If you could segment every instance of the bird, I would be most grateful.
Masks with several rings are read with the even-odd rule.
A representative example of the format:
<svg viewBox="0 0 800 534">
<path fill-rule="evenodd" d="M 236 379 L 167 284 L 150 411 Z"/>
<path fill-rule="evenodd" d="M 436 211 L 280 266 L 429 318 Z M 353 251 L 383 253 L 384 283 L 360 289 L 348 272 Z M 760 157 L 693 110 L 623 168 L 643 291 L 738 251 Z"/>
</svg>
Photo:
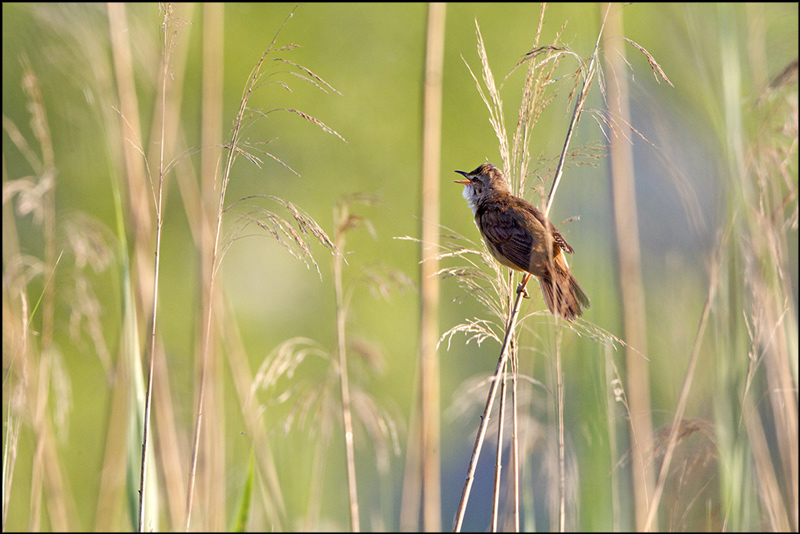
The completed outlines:
<svg viewBox="0 0 800 534">
<path fill-rule="evenodd" d="M 524 292 L 524 288 L 531 275 L 537 276 L 546 305 L 552 314 L 571 321 L 582 314 L 583 309 L 590 306 L 589 298 L 571 272 L 566 262 L 564 253 L 573 254 L 574 250 L 540 210 L 527 201 L 512 194 L 508 183 L 500 170 L 490 163 L 484 163 L 471 172 L 454 171 L 467 179 L 453 182 L 464 185 L 463 196 L 467 201 L 475 217 L 475 222 L 490 253 L 499 263 L 515 270 L 527 273 L 517 292 Z"/>
</svg>

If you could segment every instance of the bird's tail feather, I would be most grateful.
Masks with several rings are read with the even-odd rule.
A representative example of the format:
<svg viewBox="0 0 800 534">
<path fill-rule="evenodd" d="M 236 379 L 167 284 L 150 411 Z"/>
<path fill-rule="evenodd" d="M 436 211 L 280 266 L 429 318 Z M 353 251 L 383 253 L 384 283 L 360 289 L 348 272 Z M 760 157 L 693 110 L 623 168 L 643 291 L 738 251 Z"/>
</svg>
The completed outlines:
<svg viewBox="0 0 800 534">
<path fill-rule="evenodd" d="M 572 320 L 581 315 L 583 308 L 588 308 L 590 304 L 588 297 L 570 271 L 558 265 L 547 276 L 538 277 L 545 302 L 549 310 L 554 314 L 568 320 Z"/>
</svg>

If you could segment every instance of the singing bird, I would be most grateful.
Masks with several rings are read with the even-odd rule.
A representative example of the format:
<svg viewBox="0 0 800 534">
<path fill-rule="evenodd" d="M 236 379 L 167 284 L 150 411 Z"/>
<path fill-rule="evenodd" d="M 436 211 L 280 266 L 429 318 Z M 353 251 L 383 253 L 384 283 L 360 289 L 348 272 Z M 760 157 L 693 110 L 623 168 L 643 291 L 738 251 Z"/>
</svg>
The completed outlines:
<svg viewBox="0 0 800 534">
<path fill-rule="evenodd" d="M 485 163 L 471 172 L 454 171 L 467 179 L 454 181 L 465 186 L 463 194 L 475 216 L 475 222 L 489 251 L 498 262 L 515 270 L 528 273 L 520 287 L 521 292 L 531 275 L 536 276 L 540 284 L 546 305 L 553 314 L 571 320 L 582 314 L 582 309 L 590 306 L 588 297 L 570 271 L 563 253 L 574 253 L 573 249 L 540 210 L 525 200 L 511 194 L 510 187 L 499 169 L 489 163 Z"/>
</svg>

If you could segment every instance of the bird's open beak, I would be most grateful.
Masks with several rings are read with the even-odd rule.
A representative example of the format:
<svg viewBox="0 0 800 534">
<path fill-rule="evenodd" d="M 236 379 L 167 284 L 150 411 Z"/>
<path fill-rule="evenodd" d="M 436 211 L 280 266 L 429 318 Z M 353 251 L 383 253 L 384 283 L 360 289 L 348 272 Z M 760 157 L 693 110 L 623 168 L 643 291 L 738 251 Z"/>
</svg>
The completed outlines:
<svg viewBox="0 0 800 534">
<path fill-rule="evenodd" d="M 468 185 L 472 182 L 468 179 L 466 180 L 455 180 L 454 183 L 458 183 L 464 185 Z M 459 171 L 457 170 L 453 172 L 460 174 L 466 178 L 468 178 L 468 173 L 464 171 Z"/>
</svg>

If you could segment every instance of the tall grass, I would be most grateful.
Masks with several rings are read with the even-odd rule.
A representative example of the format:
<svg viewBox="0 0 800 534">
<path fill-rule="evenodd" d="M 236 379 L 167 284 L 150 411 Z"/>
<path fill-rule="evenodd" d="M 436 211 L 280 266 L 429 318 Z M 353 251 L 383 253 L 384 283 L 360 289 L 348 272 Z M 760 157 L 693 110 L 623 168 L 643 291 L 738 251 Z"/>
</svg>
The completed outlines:
<svg viewBox="0 0 800 534">
<path fill-rule="evenodd" d="M 268 110 L 250 107 L 250 100 L 256 90 L 264 84 L 275 83 L 285 86 L 284 82 L 274 79 L 275 73 L 269 63 L 275 62 L 297 70 L 301 78 L 326 92 L 333 88 L 311 71 L 277 54 L 290 51 L 294 46 L 276 47 L 279 30 L 248 77 L 229 141 L 225 146 L 227 154 L 220 178 L 218 204 L 210 263 L 211 267 L 203 332 L 195 425 L 186 501 L 186 530 L 190 528 L 204 408 L 206 389 L 206 375 L 210 372 L 212 348 L 211 341 L 214 313 L 214 288 L 221 261 L 227 248 L 240 237 L 241 231 L 252 224 L 265 230 L 297 257 L 315 263 L 306 239 L 309 234 L 321 243 L 335 251 L 335 245 L 318 224 L 291 203 L 272 196 L 262 196 L 274 201 L 291 215 L 298 230 L 290 222 L 277 212 L 249 204 L 243 204 L 249 211 L 240 217 L 233 233 L 226 238 L 222 236 L 223 217 L 236 203 L 226 207 L 226 191 L 233 175 L 233 164 L 240 155 L 259 166 L 263 163 L 259 156 L 266 156 L 286 166 L 279 158 L 241 139 L 242 129 L 246 127 L 248 119 L 266 117 L 275 111 L 287 111 L 319 126 L 325 131 L 338 136 L 336 132 L 317 119 L 299 110 L 279 107 Z M 259 196 L 252 196 L 241 200 L 255 199 Z"/>
<path fill-rule="evenodd" d="M 226 205 L 225 192 L 232 175 L 233 163 L 240 154 L 260 166 L 264 155 L 287 167 L 278 157 L 254 144 L 240 142 L 238 134 L 249 121 L 285 110 L 338 136 L 319 120 L 299 110 L 285 107 L 265 111 L 247 104 L 260 85 L 290 86 L 277 78 L 285 68 L 294 69 L 298 77 L 327 92 L 333 89 L 313 72 L 281 55 L 294 48 L 276 46 L 277 34 L 248 81 L 230 142 L 225 146 L 228 154 L 220 184 L 204 189 L 204 194 L 217 189 L 216 236 L 211 248 L 204 294 L 205 307 L 195 437 L 188 484 L 177 464 L 183 462 L 176 432 L 168 373 L 158 332 L 158 288 L 161 230 L 164 219 L 165 185 L 171 172 L 178 175 L 187 216 L 199 218 L 196 228 L 207 229 L 209 220 L 202 217 L 191 172 L 186 174 L 187 159 L 199 149 L 181 150 L 180 112 L 186 49 L 176 30 L 187 23 L 166 4 L 163 9 L 159 92 L 151 136 L 158 143 L 143 142 L 142 115 L 135 86 L 137 73 L 129 39 L 131 23 L 125 5 L 109 5 L 107 12 L 110 32 L 111 70 L 103 71 L 105 58 L 93 57 L 88 61 L 102 82 L 113 68 L 117 90 L 115 96 L 99 83 L 101 116 L 110 135 L 109 150 L 121 178 L 117 205 L 121 300 L 121 359 L 112 365 L 105 355 L 110 378 L 116 385 L 110 420 L 122 422 L 109 425 L 104 476 L 98 506 L 99 529 L 112 528 L 120 479 L 127 479 L 128 518 L 141 529 L 161 529 L 156 477 L 149 474 L 153 465 L 165 479 L 172 527 L 190 525 L 204 398 L 209 389 L 216 406 L 222 406 L 223 394 L 216 381 L 206 388 L 209 364 L 214 285 L 222 254 L 249 224 L 263 228 L 297 257 L 316 265 L 309 249 L 309 237 L 333 249 L 333 244 L 319 225 L 294 204 L 276 197 L 262 197 L 276 205 L 276 209 L 250 205 L 248 213 L 240 213 L 249 199 Z M 41 152 L 38 156 L 12 122 L 4 120 L 5 128 L 41 178 L 37 184 L 28 179 L 4 183 L 4 200 L 17 196 L 22 215 L 33 212 L 41 219 L 45 242 L 44 262 L 36 268 L 46 280 L 39 303 L 30 311 L 24 288 L 7 276 L 23 281 L 24 269 L 5 270 L 4 276 L 4 320 L 43 312 L 41 354 L 51 355 L 56 257 L 53 152 L 36 77 L 29 69 L 25 79 L 30 93 L 36 134 Z M 34 406 L 39 435 L 32 492 L 29 529 L 42 529 L 40 503 L 47 502 L 51 528 L 67 530 L 75 524 L 74 505 L 66 504 L 67 491 L 59 467 L 47 409 L 53 364 L 50 357 L 36 374 L 42 379 L 20 389 L 15 397 L 38 390 L 36 403 L 9 403 L 7 446 L 16 443 L 24 405 Z M 89 252 L 103 246 L 102 240 L 113 241 L 112 233 L 102 235 L 90 226 L 91 219 L 75 219 L 70 222 L 72 230 L 67 236 L 75 251 L 69 256 L 85 268 Z M 224 448 L 215 445 L 207 473 L 216 470 L 204 492 L 215 501 L 224 501 Z M 94 314 L 88 317 L 98 351 L 105 345 L 101 334 L 97 334 L 100 311 L 83 281 L 83 295 L 74 301 L 75 318 L 81 321 L 80 306 Z M 224 528 L 225 506 L 205 507 L 204 524 L 209 528 Z M 140 325 L 149 324 L 145 377 L 141 374 Z M 4 453 L 4 482 L 12 482 L 16 448 Z M 226 240 L 220 239 L 224 213 L 238 218 Z M 34 348 L 26 341 L 17 352 L 21 363 L 33 361 L 24 353 Z M 6 298 L 10 287 L 19 287 L 20 305 Z M 21 324 L 20 342 L 29 336 L 29 318 Z M 225 425 L 217 415 L 210 420 L 215 434 Z M 151 407 L 158 416 L 158 428 L 151 430 Z M 56 491 L 47 499 L 42 499 L 42 486 Z M 4 258 L 22 256 L 4 246 Z M 117 437 L 128 434 L 127 453 Z M 157 453 L 152 452 L 152 430 L 157 434 Z M 96 258 L 89 263 L 96 271 L 104 268 Z M 275 480 L 268 473 L 275 467 L 265 467 L 264 480 Z M 281 65 L 281 69 L 260 70 L 260 66 Z M 185 510 L 178 510 L 174 504 L 184 498 Z M 212 142 L 201 151 L 216 152 Z M 117 471 L 128 463 L 127 477 Z M 130 237 L 133 262 L 128 263 Z M 3 209 L 11 230 L 14 222 Z M 176 62 L 170 61 L 174 50 L 178 50 Z M 59 398 L 58 405 L 66 407 L 68 403 Z M 11 492 L 3 493 L 7 504 Z M 65 26 L 74 22 L 67 16 Z M 63 374 L 55 382 L 63 383 Z"/>
<path fill-rule="evenodd" d="M 729 8 L 720 6 L 720 16 L 725 23 L 720 28 L 721 87 L 719 137 L 729 194 L 726 221 L 739 238 L 724 248 L 728 268 L 722 271 L 722 286 L 728 288 L 715 312 L 717 317 L 716 332 L 723 345 L 740 357 L 734 366 L 722 357 L 716 362 L 721 386 L 715 407 L 724 496 L 723 521 L 733 529 L 749 529 L 759 524 L 771 530 L 794 530 L 798 529 L 797 313 L 790 283 L 789 233 L 797 228 L 797 63 L 787 65 L 788 80 L 777 75 L 754 86 L 750 94 L 742 94 L 741 59 L 732 44 L 733 14 Z M 760 13 L 756 11 L 749 20 L 754 37 L 759 35 Z M 755 124 L 746 124 L 744 113 L 748 105 L 756 106 Z M 763 59 L 755 52 L 750 61 L 756 62 Z M 728 404 L 731 397 L 738 401 L 732 406 Z M 760 43 L 747 43 L 753 49 Z M 732 283 L 743 278 L 744 284 Z"/>
<path fill-rule="evenodd" d="M 632 143 L 623 132 L 615 128 L 609 128 L 610 144 L 609 148 L 615 228 L 617 240 L 620 288 L 625 338 L 630 345 L 626 350 L 626 365 L 631 444 L 633 490 L 635 507 L 635 524 L 637 530 L 658 530 L 658 523 L 652 523 L 654 509 L 650 504 L 653 497 L 654 479 L 652 463 L 652 442 L 650 438 L 653 431 L 651 404 L 649 361 L 641 354 L 647 354 L 647 327 L 645 317 L 645 298 L 637 207 Z M 626 59 L 625 43 L 617 37 L 623 34 L 623 9 L 608 4 L 608 29 L 604 41 L 605 48 L 604 63 L 609 74 L 606 78 L 609 124 L 631 124 L 630 110 L 629 83 L 624 67 Z"/>
<path fill-rule="evenodd" d="M 590 183 L 592 206 L 639 222 L 643 307 L 615 308 L 614 290 L 632 283 L 612 266 L 613 240 L 590 208 L 581 208 L 584 222 L 570 227 L 578 244 L 573 262 L 593 301 L 586 318 L 571 324 L 552 318 L 537 299 L 519 301 L 516 281 L 488 255 L 472 227 L 467 239 L 446 228 L 437 249 L 428 245 L 439 202 L 431 202 L 422 216 L 427 230 L 414 244 L 435 257 L 420 266 L 425 301 L 438 300 L 432 270 L 468 309 L 440 300 L 440 317 L 463 317 L 444 333 L 424 314 L 419 322 L 449 354 L 425 370 L 427 397 L 405 423 L 390 402 L 412 398 L 412 378 L 396 362 L 413 360 L 422 339 L 380 350 L 383 337 L 398 339 L 400 320 L 363 291 L 382 297 L 410 284 L 404 274 L 362 262 L 373 250 L 392 268 L 400 248 L 386 248 L 380 228 L 416 190 L 376 207 L 370 195 L 350 195 L 335 201 L 331 230 L 314 219 L 313 193 L 338 198 L 337 187 L 354 184 L 367 156 L 347 144 L 348 170 L 329 164 L 317 130 L 339 135 L 307 110 L 290 102 L 305 90 L 341 105 L 335 89 L 295 60 L 299 48 L 283 39 L 313 29 L 327 44 L 335 35 L 317 31 L 316 6 L 297 10 L 283 25 L 260 21 L 250 40 L 268 40 L 251 53 L 229 34 L 252 31 L 228 6 L 46 5 L 4 5 L 3 278 L 3 530 L 355 530 L 434 529 L 452 519 L 467 458 L 439 452 L 462 451 L 456 432 L 436 433 L 439 418 L 477 427 L 476 413 L 485 410 L 479 445 L 496 446 L 491 456 L 494 478 L 475 468 L 464 526 L 497 530 L 798 530 L 797 141 L 797 61 L 775 61 L 792 43 L 792 6 L 611 6 L 606 27 L 587 38 L 580 20 L 561 25 L 558 6 L 546 6 L 531 23 L 531 46 L 514 52 L 508 77 L 494 77 L 502 60 L 491 20 L 478 19 L 478 66 L 472 74 L 497 139 L 499 162 L 518 194 L 547 207 L 564 204 L 583 164 L 597 161 L 598 145 L 582 145 L 593 118 L 611 143 L 623 149 L 638 141 L 644 116 L 681 125 L 681 135 L 694 140 L 699 123 L 713 126 L 702 147 L 704 169 L 657 134 L 644 142 L 674 177 L 686 206 L 658 224 L 677 232 L 701 218 L 713 228 L 704 247 L 695 233 L 667 237 L 693 241 L 683 272 L 653 282 L 647 187 L 612 205 Z M 264 244 L 294 258 L 303 285 L 290 298 L 303 312 L 292 336 L 241 307 L 227 281 L 261 275 L 234 261 Z M 431 6 L 431 42 L 445 43 L 443 79 L 443 146 L 477 132 L 453 129 L 458 88 L 471 78 L 454 51 L 466 12 L 482 6 L 448 5 L 448 39 L 435 33 Z M 498 355 L 496 366 L 457 384 L 451 407 L 441 414 L 431 399 L 447 393 L 464 367 L 462 338 L 482 354 Z M 670 15 L 639 44 L 619 37 L 613 17 L 633 10 Z M 376 115 L 365 101 L 344 110 L 356 121 L 390 121 L 393 130 L 420 119 L 381 101 Z M 324 64 L 326 76 L 348 72 L 347 88 L 375 83 L 374 62 Z M 280 194 L 272 171 L 296 175 L 324 161 L 326 172 L 302 177 L 308 194 Z M 271 128 L 281 114 L 309 127 L 300 141 Z M 659 119 L 663 95 L 637 107 L 636 90 L 683 97 Z M 633 119 L 591 107 L 602 96 L 606 105 L 630 101 Z M 432 142 L 425 174 L 449 184 L 449 164 L 439 172 Z M 633 254 L 634 226 L 623 222 L 617 238 Z M 295 284 L 270 270 L 252 286 Z M 629 81 L 630 100 L 613 92 L 611 76 Z M 42 32 L 40 38 L 21 37 L 8 19 Z M 395 459 L 405 451 L 407 468 L 399 514 L 401 474 Z M 469 210 L 461 205 L 441 217 L 469 221 Z M 635 428 L 636 412 L 650 417 L 653 431 Z M 558 126 L 543 127 L 561 103 L 565 111 Z M 265 300 L 256 305 L 280 312 L 291 303 Z M 358 319 L 367 307 L 374 330 L 364 333 Z M 647 65 L 662 81 L 666 70 L 675 88 L 654 84 Z M 253 343 L 265 329 L 284 342 Z M 652 408 L 635 407 L 648 384 Z M 540 140 L 556 135 L 559 147 L 548 153 Z M 363 148 L 375 153 L 386 140 L 381 136 Z M 246 175 L 250 171 L 270 177 L 253 185 Z M 651 469 L 653 486 L 633 479 Z M 479 114 L 469 110 L 470 124 L 486 127 Z M 493 494 L 481 510 L 479 486 Z M 223 97 L 237 77 L 230 108 Z M 637 376 L 632 364 L 648 364 L 651 370 Z M 624 30 L 643 32 L 632 16 Z M 385 151 L 385 171 L 399 164 Z M 375 7 L 377 20 L 396 6 Z M 406 46 L 391 34 L 385 46 Z"/>
<path fill-rule="evenodd" d="M 378 398 L 369 392 L 367 378 L 379 374 L 385 357 L 380 351 L 348 335 L 347 325 L 352 301 L 356 291 L 366 288 L 379 295 L 387 296 L 394 290 L 406 288 L 411 282 L 403 275 L 379 266 L 372 269 L 359 269 L 361 276 L 347 277 L 345 267 L 354 268 L 345 263 L 347 234 L 364 226 L 371 231 L 372 227 L 368 219 L 353 210 L 357 204 L 369 206 L 378 202 L 373 195 L 351 194 L 343 197 L 334 206 L 334 243 L 341 253 L 334 257 L 332 266 L 335 304 L 336 346 L 328 349 L 317 341 L 307 338 L 292 338 L 285 341 L 263 361 L 254 379 L 250 394 L 255 402 L 262 392 L 268 400 L 264 403 L 281 414 L 277 418 L 286 433 L 296 433 L 312 440 L 313 450 L 307 495 L 308 501 L 302 527 L 309 530 L 320 529 L 322 507 L 334 505 L 340 500 L 338 494 L 332 499 L 323 491 L 335 466 L 330 465 L 330 449 L 341 442 L 345 453 L 346 490 L 349 525 L 354 532 L 361 529 L 363 509 L 369 515 L 371 528 L 386 529 L 392 517 L 374 506 L 375 499 L 365 499 L 364 491 L 359 493 L 356 474 L 356 448 L 372 447 L 376 450 L 377 475 L 389 482 L 391 457 L 399 454 L 397 422 L 391 408 L 382 406 Z M 380 497 L 382 508 L 391 506 L 392 493 Z M 341 430 L 341 441 L 334 440 L 334 431 Z M 338 487 L 344 486 L 337 479 L 333 483 Z M 359 504 L 365 500 L 371 505 L 365 506 Z"/>
<path fill-rule="evenodd" d="M 440 366 L 437 344 L 439 333 L 439 284 L 437 255 L 439 242 L 442 109 L 446 5 L 431 2 L 428 6 L 427 22 L 424 96 L 421 183 L 420 196 L 421 213 L 420 244 L 420 333 L 417 376 L 419 395 L 413 406 L 407 445 L 400 518 L 400 525 L 402 530 L 415 530 L 419 528 L 420 507 L 422 511 L 422 528 L 427 531 L 441 531 L 441 483 Z"/>
<path fill-rule="evenodd" d="M 67 386 L 60 354 L 53 342 L 56 273 L 62 254 L 56 255 L 56 227 L 55 192 L 57 172 L 50 129 L 38 78 L 27 59 L 22 57 L 23 89 L 27 98 L 33 142 L 29 142 L 14 123 L 4 116 L 4 128 L 29 165 L 33 176 L 6 181 L 4 164 L 3 201 L 16 197 L 18 216 L 32 215 L 41 235 L 43 250 L 42 259 L 22 254 L 14 232 L 14 220 L 5 214 L 4 223 L 9 223 L 11 241 L 6 250 L 6 235 L 4 231 L 4 256 L 9 262 L 5 267 L 3 281 L 3 306 L 4 332 L 8 329 L 9 354 L 11 359 L 4 380 L 4 387 L 9 384 L 13 391 L 8 408 L 7 440 L 11 448 L 4 447 L 3 476 L 4 488 L 13 481 L 20 427 L 23 421 L 29 422 L 36 439 L 30 485 L 30 512 L 28 526 L 32 531 L 42 529 L 42 502 L 46 503 L 52 524 L 56 528 L 68 528 L 70 513 L 65 493 L 66 485 L 57 455 L 56 432 L 51 418 L 46 416 L 51 400 L 51 387 L 60 383 Z M 41 279 L 41 291 L 28 297 L 29 286 L 34 279 Z M 41 319 L 38 332 L 32 329 L 33 318 L 38 315 Z M 54 401 L 67 402 L 60 394 Z M 67 414 L 62 412 L 56 420 L 62 419 Z M 9 502 L 7 492 L 3 502 Z M 4 529 L 7 515 L 4 510 Z M 4 361 L 6 352 L 4 341 Z"/>
</svg>

